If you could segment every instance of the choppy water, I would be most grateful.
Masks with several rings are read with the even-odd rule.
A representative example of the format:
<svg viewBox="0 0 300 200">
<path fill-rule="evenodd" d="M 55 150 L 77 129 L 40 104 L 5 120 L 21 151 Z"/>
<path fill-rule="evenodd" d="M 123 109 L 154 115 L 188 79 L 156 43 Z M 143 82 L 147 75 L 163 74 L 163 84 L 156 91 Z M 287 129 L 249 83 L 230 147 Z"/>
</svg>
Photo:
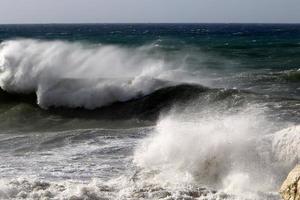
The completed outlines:
<svg viewBox="0 0 300 200">
<path fill-rule="evenodd" d="M 0 25 L 0 156 L 0 199 L 272 199 L 279 199 L 278 188 L 291 168 L 298 162 L 300 153 L 300 25 L 232 24 L 119 24 L 83 25 Z"/>
</svg>

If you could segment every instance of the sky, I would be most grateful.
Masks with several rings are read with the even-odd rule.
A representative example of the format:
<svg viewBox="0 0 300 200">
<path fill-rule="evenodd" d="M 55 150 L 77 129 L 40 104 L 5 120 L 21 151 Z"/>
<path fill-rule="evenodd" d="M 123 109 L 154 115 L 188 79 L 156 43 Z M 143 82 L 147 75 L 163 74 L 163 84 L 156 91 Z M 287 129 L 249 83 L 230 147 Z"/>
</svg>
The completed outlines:
<svg viewBox="0 0 300 200">
<path fill-rule="evenodd" d="M 300 23 L 300 0 L 0 0 L 0 24 L 21 23 L 223 23 Z"/>
</svg>

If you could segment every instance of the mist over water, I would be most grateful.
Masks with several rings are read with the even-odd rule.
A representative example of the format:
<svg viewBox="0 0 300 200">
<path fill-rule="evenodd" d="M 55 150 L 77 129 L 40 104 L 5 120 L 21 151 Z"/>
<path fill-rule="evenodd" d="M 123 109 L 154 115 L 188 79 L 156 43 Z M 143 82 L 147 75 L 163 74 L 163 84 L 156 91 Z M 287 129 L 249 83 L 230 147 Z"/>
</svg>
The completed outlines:
<svg viewBox="0 0 300 200">
<path fill-rule="evenodd" d="M 278 189 L 288 172 L 299 160 L 300 107 L 299 68 L 299 26 L 261 25 L 167 25 L 108 25 L 32 26 L 0 26 L 0 129 L 0 152 L 2 161 L 0 165 L 0 199 L 262 199 L 279 200 Z"/>
<path fill-rule="evenodd" d="M 222 113 L 205 115 L 199 113 L 192 115 L 190 112 L 182 115 L 178 114 L 172 114 L 165 117 L 159 121 L 153 134 L 147 139 L 142 142 L 136 152 L 134 161 L 137 165 L 150 171 L 158 172 L 154 177 L 155 181 L 171 183 L 194 183 L 202 185 L 207 185 L 215 188 L 222 189 L 228 192 L 239 193 L 258 191 L 276 190 L 281 181 L 284 176 L 282 172 L 285 168 L 289 169 L 297 161 L 292 152 L 298 152 L 298 148 L 292 145 L 288 147 L 283 145 L 284 135 L 288 131 L 290 135 L 297 134 L 299 127 L 291 128 L 293 130 L 284 130 L 277 134 L 273 135 L 280 128 L 266 118 L 263 111 L 258 107 L 248 107 L 232 113 L 226 114 Z M 276 145 L 276 143 L 282 143 L 282 145 Z M 282 148 L 290 148 L 288 151 Z"/>
<path fill-rule="evenodd" d="M 83 107 L 91 109 L 103 106 L 116 101 L 123 101 L 131 99 L 140 95 L 146 95 L 160 87 L 154 78 L 161 76 L 165 66 L 162 60 L 147 57 L 147 50 L 139 49 L 128 49 L 115 46 L 98 46 L 94 47 L 73 43 L 68 43 L 60 41 L 51 42 L 32 40 L 18 40 L 2 43 L 1 56 L 1 87 L 6 91 L 26 93 L 36 93 L 38 103 L 41 107 L 58 106 Z"/>
</svg>

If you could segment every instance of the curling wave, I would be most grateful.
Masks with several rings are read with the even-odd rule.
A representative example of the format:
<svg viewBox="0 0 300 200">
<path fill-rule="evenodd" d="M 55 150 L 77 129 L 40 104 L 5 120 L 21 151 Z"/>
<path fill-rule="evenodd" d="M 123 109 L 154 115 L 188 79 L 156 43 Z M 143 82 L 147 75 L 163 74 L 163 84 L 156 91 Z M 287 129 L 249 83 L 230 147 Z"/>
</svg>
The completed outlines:
<svg viewBox="0 0 300 200">
<path fill-rule="evenodd" d="M 117 101 L 109 105 L 94 109 L 93 110 L 81 108 L 75 108 L 62 106 L 58 107 L 50 106 L 47 110 L 41 109 L 37 109 L 36 98 L 36 94 L 32 93 L 31 94 L 11 93 L 0 90 L 0 101 L 2 104 L 3 114 L 7 114 L 12 106 L 25 105 L 28 114 L 29 110 L 27 106 L 31 107 L 32 113 L 32 117 L 34 112 L 40 112 L 50 114 L 58 114 L 71 117 L 73 116 L 87 118 L 103 118 L 108 119 L 112 118 L 117 119 L 123 119 L 135 117 L 142 119 L 156 119 L 162 111 L 168 111 L 175 105 L 185 107 L 185 105 L 198 98 L 203 104 L 228 102 L 228 106 L 234 106 L 236 101 L 243 99 L 243 95 L 248 94 L 241 91 L 235 90 L 213 89 L 193 84 L 179 84 L 181 85 L 167 86 L 157 90 L 147 95 L 138 97 L 124 102 L 120 101 Z M 17 109 L 21 111 L 24 109 Z M 239 98 L 236 97 L 237 94 Z"/>
<path fill-rule="evenodd" d="M 167 81 L 175 81 L 181 79 L 185 76 L 183 72 L 172 66 L 161 57 L 150 54 L 151 47 L 143 46 L 139 48 L 130 48 L 108 45 L 96 45 L 58 41 L 43 41 L 28 39 L 25 40 L 12 40 L 1 43 L 0 50 L 0 87 L 4 90 L 9 92 L 24 93 L 36 93 L 38 105 L 43 108 L 64 106 L 73 108 L 80 107 L 92 109 L 104 106 L 119 101 L 126 101 L 130 99 L 148 94 L 171 83 Z M 158 79 L 165 80 L 160 82 Z"/>
</svg>

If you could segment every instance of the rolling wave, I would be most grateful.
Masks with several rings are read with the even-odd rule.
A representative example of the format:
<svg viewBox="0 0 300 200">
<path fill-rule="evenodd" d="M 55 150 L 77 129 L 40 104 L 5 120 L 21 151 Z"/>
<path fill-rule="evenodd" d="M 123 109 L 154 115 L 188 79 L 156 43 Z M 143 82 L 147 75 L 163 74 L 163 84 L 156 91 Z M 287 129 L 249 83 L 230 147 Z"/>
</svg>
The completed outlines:
<svg viewBox="0 0 300 200">
<path fill-rule="evenodd" d="M 72 43 L 60 41 L 44 41 L 25 39 L 27 40 L 12 40 L 1 43 L 0 50 L 0 87 L 7 92 L 24 93 L 35 93 L 37 97 L 37 102 L 41 108 L 47 108 L 51 106 L 79 107 L 83 107 L 89 109 L 100 107 L 119 101 L 126 101 L 142 95 L 146 95 L 166 85 L 168 81 L 172 81 L 183 78 L 177 68 L 171 68 L 167 62 L 163 59 L 150 54 L 151 47 L 144 46 L 137 48 L 130 48 L 108 45 L 96 45 L 76 43 Z M 158 79 L 165 80 L 164 82 L 156 80 Z"/>
<path fill-rule="evenodd" d="M 272 97 L 247 91 L 234 89 L 210 88 L 195 84 L 173 83 L 165 82 L 161 81 L 161 86 L 165 84 L 165 87 L 158 89 L 147 95 L 140 95 L 128 100 L 122 101 L 115 100 L 112 104 L 92 109 L 87 109 L 84 107 L 75 107 L 67 105 L 59 106 L 55 103 L 62 99 L 53 99 L 52 103 L 48 97 L 49 106 L 46 110 L 37 103 L 37 95 L 34 93 L 12 93 L 0 90 L 0 118 L 2 114 L 6 116 L 10 113 L 13 115 L 23 115 L 24 113 L 31 116 L 43 114 L 47 115 L 52 114 L 70 118 L 76 117 L 86 119 L 129 119 L 134 118 L 155 121 L 163 113 L 176 109 L 177 111 L 184 110 L 190 103 L 199 109 L 207 109 L 212 106 L 216 111 L 224 111 L 236 108 L 240 108 L 244 105 L 251 104 L 259 104 L 263 107 L 268 107 L 270 111 L 270 115 L 278 116 L 278 109 L 280 109 L 280 113 L 288 118 L 292 115 L 300 115 L 297 111 L 299 106 L 299 100 L 282 97 Z M 61 81 L 68 84 L 75 90 L 77 85 L 68 79 Z M 102 99 L 96 96 L 92 96 L 94 102 Z"/>
<path fill-rule="evenodd" d="M 40 112 L 64 115 L 65 117 L 69 116 L 72 117 L 72 116 L 88 118 L 104 118 L 108 119 L 112 118 L 117 119 L 124 119 L 130 117 L 153 119 L 157 118 L 161 111 L 170 109 L 174 104 L 185 104 L 200 96 L 202 94 L 206 94 L 211 93 L 212 97 L 222 99 L 228 97 L 232 93 L 239 92 L 231 90 L 226 91 L 210 89 L 199 85 L 185 84 L 180 84 L 182 85 L 168 86 L 155 91 L 147 95 L 141 96 L 125 101 L 117 101 L 109 105 L 93 109 L 87 109 L 83 107 L 78 107 L 74 108 L 66 106 L 51 106 L 46 109 L 40 108 L 36 102 L 37 98 L 35 93 L 28 94 L 16 93 L 11 93 L 1 90 L 0 91 L 0 101 L 5 112 L 11 108 L 9 105 L 27 104 L 32 107 L 32 112 L 36 112 L 36 106 Z M 211 97 L 210 101 L 214 101 Z M 6 105 L 8 109 L 4 109 Z M 212 94 L 214 93 L 220 93 L 218 94 Z"/>
<path fill-rule="evenodd" d="M 213 30 L 203 27 L 195 32 L 198 25 L 171 25 L 165 30 L 144 26 L 136 29 L 130 25 L 113 27 L 99 26 L 63 26 L 54 28 L 50 25 L 51 29 L 40 26 L 15 29 L 13 25 L 0 42 L 0 151 L 2 155 L 0 189 L 0 199 L 228 199 L 239 199 L 276 200 L 280 198 L 276 191 L 288 172 L 299 160 L 300 128 L 299 71 L 297 51 L 290 48 L 297 46 L 297 41 L 279 37 L 277 31 L 261 29 L 264 34 L 251 29 L 236 30 L 232 27 Z M 15 36 L 50 39 L 18 39 L 2 40 Z M 252 40 L 258 34 L 262 34 L 262 39 Z M 236 34 L 247 36 L 237 38 Z M 120 27 L 123 32 L 116 33 Z M 205 37 L 200 36 L 203 30 Z"/>
<path fill-rule="evenodd" d="M 298 99 L 290 100 L 285 97 L 272 97 L 257 93 L 249 86 L 245 90 L 231 89 L 225 89 L 226 82 L 212 86 L 219 88 L 204 87 L 202 81 L 201 75 L 195 78 L 193 73 L 188 72 L 178 61 L 171 61 L 164 58 L 164 54 L 159 52 L 154 46 L 126 47 L 111 45 L 92 44 L 60 41 L 50 41 L 30 39 L 18 39 L 2 42 L 0 46 L 0 103 L 0 116 L 3 127 L 11 127 L 13 123 L 22 126 L 27 123 L 29 128 L 32 121 L 37 121 L 43 115 L 42 124 L 49 128 L 46 124 L 52 124 L 62 120 L 52 120 L 58 116 L 67 119 L 77 118 L 86 119 L 138 119 L 154 121 L 161 115 L 174 109 L 184 110 L 187 105 L 191 103 L 201 108 L 213 106 L 217 110 L 225 110 L 251 103 L 265 105 L 272 108 L 272 115 L 280 118 L 283 116 L 288 118 L 292 115 L 300 115 L 298 111 Z M 298 73 L 297 69 L 270 75 L 271 79 L 287 79 L 297 83 Z M 229 79 L 237 78 L 238 82 L 256 83 L 261 79 L 264 84 L 269 77 L 251 76 L 249 81 L 240 81 L 241 76 Z"/>
<path fill-rule="evenodd" d="M 112 118 L 125 118 L 131 116 L 154 119 L 158 117 L 160 111 L 167 110 L 174 104 L 187 102 L 205 92 L 220 93 L 219 97 L 233 91 L 226 91 L 209 89 L 193 82 L 190 73 L 182 69 L 182 64 L 164 59 L 164 55 L 153 54 L 153 45 L 131 48 L 119 46 L 58 41 L 51 41 L 28 39 L 18 39 L 2 42 L 0 46 L 0 86 L 2 90 L 0 94 L 0 101 L 9 104 L 27 103 L 36 109 L 36 104 L 46 112 L 57 113 L 67 116 L 71 115 Z"/>
</svg>

